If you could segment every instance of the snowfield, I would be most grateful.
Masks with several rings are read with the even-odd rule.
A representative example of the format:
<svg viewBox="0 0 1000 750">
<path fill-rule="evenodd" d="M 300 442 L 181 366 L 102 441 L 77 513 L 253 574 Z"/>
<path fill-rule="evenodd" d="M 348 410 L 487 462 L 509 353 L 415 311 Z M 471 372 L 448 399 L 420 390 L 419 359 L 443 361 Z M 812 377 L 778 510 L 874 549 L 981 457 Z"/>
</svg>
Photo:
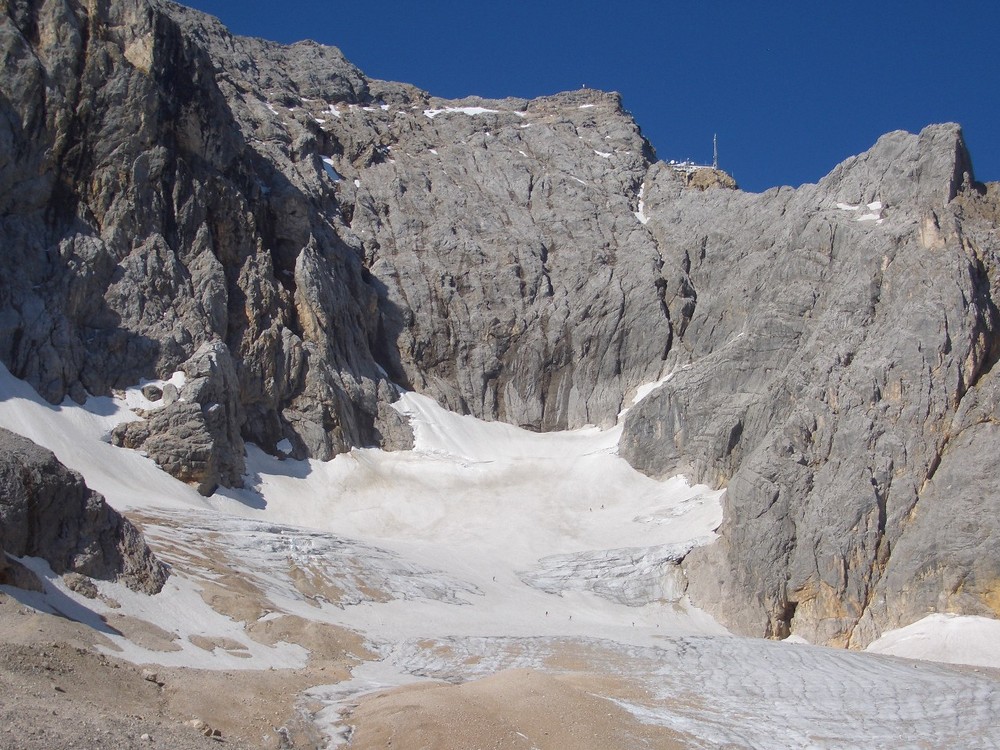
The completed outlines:
<svg viewBox="0 0 1000 750">
<path fill-rule="evenodd" d="M 621 428 L 538 434 L 450 413 L 420 394 L 404 393 L 395 407 L 412 421 L 416 445 L 412 451 L 355 450 L 326 463 L 275 458 L 250 445 L 245 489 L 223 489 L 208 499 L 160 471 L 149 459 L 106 442 L 113 425 L 140 417 L 132 409 L 156 407 L 133 388 L 115 398 L 91 398 L 86 405 L 49 405 L 0 365 L 0 424 L 47 447 L 142 527 L 157 554 L 173 568 L 164 592 L 150 598 L 113 583 L 98 582 L 99 599 L 87 599 L 72 591 L 38 559 L 22 560 L 45 580 L 44 595 L 2 587 L 3 592 L 39 610 L 60 612 L 102 631 L 114 646 L 105 653 L 137 663 L 219 670 L 296 669 L 308 662 L 313 645 L 302 633 L 313 627 L 359 634 L 372 656 L 356 665 L 349 680 L 311 687 L 301 699 L 332 745 L 347 743 L 353 729 L 345 714 L 373 691 L 439 679 L 454 685 L 505 678 L 519 686 L 539 673 L 588 682 L 583 692 L 650 731 L 683 736 L 692 747 L 816 748 L 877 747 L 1000 747 L 1000 684 L 990 667 L 1000 668 L 1000 622 L 935 614 L 880 639 L 865 653 L 734 637 L 684 598 L 684 574 L 677 563 L 695 546 L 712 543 L 722 518 L 721 491 L 690 484 L 681 476 L 658 482 L 635 471 L 616 453 Z M 113 617 L 132 626 L 109 629 Z M 955 668 L 934 661 L 973 665 Z"/>
</svg>

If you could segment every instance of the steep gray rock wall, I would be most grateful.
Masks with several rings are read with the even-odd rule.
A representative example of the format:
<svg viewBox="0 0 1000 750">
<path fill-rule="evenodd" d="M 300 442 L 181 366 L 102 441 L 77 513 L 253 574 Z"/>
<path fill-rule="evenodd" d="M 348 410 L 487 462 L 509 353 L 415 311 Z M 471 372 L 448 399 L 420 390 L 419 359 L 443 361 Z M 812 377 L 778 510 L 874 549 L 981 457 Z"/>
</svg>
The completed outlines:
<svg viewBox="0 0 1000 750">
<path fill-rule="evenodd" d="M 330 124 L 331 132 L 350 131 L 369 120 L 380 130 L 386 155 L 382 163 L 358 170 L 346 159 L 338 164 L 345 177 L 339 193 L 354 204 L 350 227 L 364 246 L 367 265 L 380 288 L 385 366 L 396 380 L 433 396 L 455 410 L 544 430 L 613 422 L 627 390 L 656 375 L 672 334 L 657 285 L 662 257 L 635 215 L 635 197 L 650 162 L 650 149 L 614 95 L 584 90 L 533 101 L 429 100 L 426 104 L 349 109 Z"/>
<path fill-rule="evenodd" d="M 390 379 L 433 395 L 457 410 L 543 429 L 612 423 L 628 390 L 656 375 L 673 333 L 662 302 L 659 250 L 634 214 L 639 186 L 652 160 L 651 150 L 616 96 L 587 90 L 533 101 L 443 101 L 407 85 L 368 80 L 335 49 L 304 42 L 288 47 L 232 36 L 214 19 L 168 2 L 127 0 L 95 5 L 69 0 L 27 0 L 9 5 L 0 20 L 0 43 L 10 65 L 1 80 L 0 142 L 12 157 L 0 165 L 0 359 L 52 401 L 123 387 L 145 377 L 165 377 L 206 345 L 226 347 L 239 382 L 238 400 L 226 418 L 231 441 L 198 439 L 196 455 L 177 455 L 162 464 L 207 491 L 215 481 L 234 484 L 241 466 L 229 456 L 242 450 L 241 438 L 270 450 L 287 437 L 296 455 L 326 459 L 355 445 L 408 442 L 384 406 L 396 397 Z M 141 430 L 182 447 L 199 416 L 162 415 Z"/>
<path fill-rule="evenodd" d="M 239 382 L 234 414 L 227 414 L 242 435 L 271 450 L 283 438 L 291 439 L 298 454 L 327 458 L 349 446 L 374 442 L 378 395 L 391 396 L 368 349 L 375 336 L 377 293 L 363 278 L 361 254 L 339 238 L 337 200 L 316 156 L 322 136 L 314 122 L 276 117 L 272 102 L 299 92 L 334 100 L 367 96 L 364 77 L 335 50 L 306 43 L 289 48 L 231 37 L 215 20 L 178 6 L 131 0 L 96 5 L 51 0 L 8 4 L 0 22 L 0 42 L 8 65 L 2 78 L 0 142 L 11 157 L 0 164 L 0 276 L 0 358 L 50 400 L 101 392 L 175 370 L 206 343 L 227 347 Z M 228 445 L 214 441 L 223 453 L 242 452 L 238 434 Z M 232 463 L 224 454 L 213 461 Z"/>
<path fill-rule="evenodd" d="M 160 591 L 168 575 L 165 566 L 155 557 L 134 525 L 107 505 L 102 497 L 88 488 L 80 475 L 65 468 L 51 452 L 38 446 L 28 439 L 0 428 L 0 575 L 7 563 L 4 552 L 14 556 L 31 556 L 44 558 L 56 573 L 74 572 L 100 579 L 120 580 L 134 590 L 152 594 Z"/>
<path fill-rule="evenodd" d="M 917 135 L 889 133 L 868 153 L 845 162 L 819 184 L 755 195 L 726 192 L 694 194 L 661 188 L 654 175 L 647 196 L 648 225 L 666 251 L 665 269 L 675 269 L 666 296 L 682 331 L 668 361 L 675 375 L 627 416 L 620 452 L 635 465 L 654 475 L 684 470 L 698 480 L 728 486 L 720 542 L 686 559 L 690 596 L 740 632 L 781 637 L 791 630 L 821 643 L 865 645 L 882 631 L 936 610 L 996 614 L 996 555 L 976 559 L 975 552 L 997 545 L 993 526 L 943 511 L 942 484 L 950 481 L 964 511 L 981 520 L 995 501 L 995 492 L 979 497 L 985 477 L 958 491 L 959 477 L 989 455 L 994 391 L 984 385 L 998 354 L 994 245 L 982 231 L 991 220 L 962 217 L 966 206 L 990 201 L 983 186 L 974 184 L 966 148 L 957 126 L 936 126 Z"/>
</svg>

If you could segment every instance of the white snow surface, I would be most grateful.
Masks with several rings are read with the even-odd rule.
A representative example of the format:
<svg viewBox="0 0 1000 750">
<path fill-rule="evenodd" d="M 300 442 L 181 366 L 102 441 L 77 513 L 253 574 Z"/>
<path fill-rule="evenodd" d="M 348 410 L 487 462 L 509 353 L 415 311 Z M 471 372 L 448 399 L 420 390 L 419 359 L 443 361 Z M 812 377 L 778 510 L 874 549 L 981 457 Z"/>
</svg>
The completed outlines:
<svg viewBox="0 0 1000 750">
<path fill-rule="evenodd" d="M 874 201 L 867 204 L 861 204 L 855 205 L 837 201 L 836 206 L 840 211 L 853 212 L 856 214 L 853 221 L 862 222 L 874 222 L 878 224 L 884 223 L 883 203 L 880 201 Z"/>
<path fill-rule="evenodd" d="M 495 113 L 499 112 L 499 110 L 490 109 L 482 107 L 475 106 L 471 107 L 448 107 L 437 109 L 424 109 L 424 115 L 430 119 L 434 119 L 437 116 L 444 113 L 461 113 L 470 116 Z"/>
<path fill-rule="evenodd" d="M 179 482 L 163 472 L 149 459 L 134 451 L 117 449 L 106 440 L 114 425 L 140 418 L 127 407 L 126 401 L 133 389 L 122 394 L 123 398 L 91 397 L 82 408 L 68 399 L 59 405 L 51 405 L 40 398 L 30 386 L 12 376 L 6 368 L 0 365 L 0 425 L 29 438 L 54 452 L 61 462 L 83 474 L 89 486 L 106 497 L 113 506 L 120 510 L 136 508 L 206 508 L 210 505 L 195 489 Z"/>
<path fill-rule="evenodd" d="M 644 225 L 648 224 L 649 218 L 645 213 L 645 204 L 643 198 L 645 185 L 643 183 L 640 187 L 637 198 L 638 198 L 638 202 L 637 211 L 633 213 L 639 221 Z"/>
<path fill-rule="evenodd" d="M 333 182 L 339 182 L 343 180 L 343 177 L 337 171 L 335 167 L 335 163 L 332 157 L 325 156 L 321 157 L 324 170 Z"/>
<path fill-rule="evenodd" d="M 250 637 L 241 624 L 212 609 L 199 594 L 205 586 L 222 584 L 227 570 L 252 583 L 265 596 L 264 620 L 287 614 L 360 631 L 380 658 L 357 666 L 350 681 L 311 689 L 308 696 L 326 707 L 317 715 L 333 744 L 345 736 L 339 709 L 367 691 L 426 679 L 469 680 L 515 666 L 548 669 L 562 657 L 635 685 L 634 698 L 609 697 L 641 721 L 685 731 L 707 746 L 794 748 L 1000 746 L 1000 695 L 995 677 L 919 661 L 735 637 L 685 599 L 678 559 L 694 546 L 711 542 L 722 519 L 721 490 L 690 484 L 682 477 L 656 481 L 633 470 L 616 452 L 622 427 L 539 434 L 448 412 L 424 396 L 404 392 L 395 406 L 413 425 L 416 446 L 409 451 L 354 450 L 326 463 L 276 458 L 250 444 L 245 486 L 206 498 L 160 471 L 149 459 L 105 441 L 114 424 L 140 418 L 132 409 L 149 408 L 137 386 L 114 397 L 51 406 L 0 365 L 0 424 L 49 448 L 117 508 L 141 513 L 147 539 L 173 570 L 164 592 L 150 598 L 113 583 L 96 582 L 103 597 L 118 602 L 118 609 L 74 593 L 40 560 L 24 559 L 45 581 L 44 595 L 1 587 L 24 603 L 85 621 L 111 638 L 116 656 L 136 662 L 230 670 L 301 667 L 309 653 L 294 644 L 263 645 Z M 873 643 L 871 651 L 1000 667 L 1000 624 L 993 620 L 933 616 Z M 176 636 L 177 651 L 149 651 L 107 628 L 117 613 L 149 621 Z M 336 594 L 304 593 L 294 584 L 295 569 L 334 583 Z M 670 377 L 637 389 L 634 405 Z M 195 636 L 220 644 L 210 651 L 193 644 Z M 207 557 L 220 566 L 210 570 L 197 567 Z"/>
<path fill-rule="evenodd" d="M 868 652 L 947 663 L 984 666 L 1000 669 L 1000 621 L 983 617 L 935 613 L 905 627 L 890 631 L 867 647 Z"/>
</svg>

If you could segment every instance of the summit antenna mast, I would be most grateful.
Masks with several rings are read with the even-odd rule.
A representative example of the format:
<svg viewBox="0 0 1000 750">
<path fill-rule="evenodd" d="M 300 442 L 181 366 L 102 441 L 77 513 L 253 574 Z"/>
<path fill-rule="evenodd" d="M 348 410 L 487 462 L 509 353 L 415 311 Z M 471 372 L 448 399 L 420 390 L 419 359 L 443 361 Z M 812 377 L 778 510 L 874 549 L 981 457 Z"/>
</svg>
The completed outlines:
<svg viewBox="0 0 1000 750">
<path fill-rule="evenodd" d="M 713 134 L 713 169 L 718 169 L 718 157 L 717 138 L 717 134 Z"/>
</svg>

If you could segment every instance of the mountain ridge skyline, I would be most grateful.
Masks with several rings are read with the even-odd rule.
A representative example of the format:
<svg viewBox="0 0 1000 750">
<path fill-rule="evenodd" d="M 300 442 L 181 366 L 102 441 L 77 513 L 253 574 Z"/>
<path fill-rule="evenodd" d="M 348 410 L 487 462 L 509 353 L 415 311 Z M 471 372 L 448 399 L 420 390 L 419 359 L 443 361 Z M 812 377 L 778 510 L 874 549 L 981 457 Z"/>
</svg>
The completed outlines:
<svg viewBox="0 0 1000 750">
<path fill-rule="evenodd" d="M 641 3 L 630 13 L 610 13 L 596 3 L 551 3 L 541 7 L 518 4 L 496 8 L 441 2 L 412 7 L 402 4 L 326 6 L 298 0 L 274 10 L 248 9 L 229 0 L 196 0 L 191 6 L 218 17 L 232 32 L 287 43 L 308 39 L 337 47 L 369 77 L 411 83 L 438 97 L 531 98 L 584 87 L 618 91 L 660 159 L 712 164 L 714 134 L 719 136 L 719 165 L 749 192 L 816 182 L 847 157 L 868 150 L 882 134 L 900 129 L 916 133 L 931 123 L 956 122 L 963 127 L 980 181 L 1000 179 L 1000 145 L 989 137 L 999 110 L 987 87 L 1000 71 L 1000 51 L 989 40 L 989 30 L 1000 24 L 1000 9 L 975 3 L 950 9 L 945 20 L 937 6 L 923 1 L 906 5 L 906 12 L 851 1 L 827 9 L 743 8 L 731 4 L 692 8 Z"/>
</svg>

